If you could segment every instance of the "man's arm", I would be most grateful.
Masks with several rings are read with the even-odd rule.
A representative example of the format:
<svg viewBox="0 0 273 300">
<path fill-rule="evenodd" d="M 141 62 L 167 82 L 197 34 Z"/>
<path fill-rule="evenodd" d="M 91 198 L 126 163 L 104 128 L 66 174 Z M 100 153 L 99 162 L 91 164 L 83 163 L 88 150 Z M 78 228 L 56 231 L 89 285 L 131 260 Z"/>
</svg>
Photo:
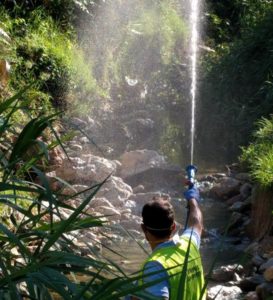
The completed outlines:
<svg viewBox="0 0 273 300">
<path fill-rule="evenodd" d="M 188 200 L 189 210 L 189 214 L 188 227 L 189 227 L 193 228 L 201 237 L 201 235 L 203 228 L 203 218 L 202 213 L 199 207 L 197 200 L 195 198 L 191 198 Z"/>
</svg>

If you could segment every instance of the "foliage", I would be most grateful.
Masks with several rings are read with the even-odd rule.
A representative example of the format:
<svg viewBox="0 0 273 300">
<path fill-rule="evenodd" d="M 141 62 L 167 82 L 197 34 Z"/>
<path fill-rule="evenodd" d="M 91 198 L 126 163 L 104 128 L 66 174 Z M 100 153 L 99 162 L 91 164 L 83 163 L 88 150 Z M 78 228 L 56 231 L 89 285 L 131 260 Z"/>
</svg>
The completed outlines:
<svg viewBox="0 0 273 300">
<path fill-rule="evenodd" d="M 205 9 L 206 25 L 206 35 L 208 38 L 207 43 L 213 47 L 221 47 L 225 44 L 232 43 L 236 38 L 240 38 L 245 32 L 257 25 L 261 22 L 269 11 L 273 9 L 273 1 L 245 0 L 244 1 L 238 0 L 229 0 L 224 2 L 220 0 L 207 0 Z"/>
<path fill-rule="evenodd" d="M 54 22 L 52 18 L 46 16 L 42 10 L 35 10 L 29 16 L 27 21 L 22 18 L 12 19 L 4 11 L 0 12 L 10 33 L 14 50 L 11 57 L 14 66 L 11 78 L 11 86 L 16 90 L 27 83 L 35 81 L 35 94 L 41 96 L 32 98 L 35 105 L 41 105 L 41 103 L 46 103 L 50 99 L 54 106 L 60 109 L 65 109 L 67 106 L 67 95 L 79 94 L 83 89 L 86 93 L 91 93 L 95 95 L 103 94 L 97 84 L 92 74 L 92 67 L 86 61 L 82 51 L 73 40 L 74 38 L 72 32 L 61 32 L 59 26 Z"/>
<path fill-rule="evenodd" d="M 266 16 L 254 27 L 250 28 L 243 34 L 242 38 L 235 40 L 230 47 L 227 47 L 223 50 L 210 54 L 203 65 L 204 69 L 201 88 L 202 98 L 200 102 L 200 117 L 197 131 L 200 137 L 200 145 L 203 145 L 200 155 L 212 161 L 217 157 L 222 157 L 229 162 L 235 159 L 239 152 L 239 145 L 246 145 L 253 129 L 253 125 L 259 118 L 268 116 L 272 112 L 273 82 L 272 72 L 273 62 L 272 50 L 273 48 L 272 29 L 273 31 L 272 21 L 273 11 L 269 10 Z M 205 133 L 210 131 L 210 136 Z"/>
<path fill-rule="evenodd" d="M 252 175 L 255 180 L 263 186 L 268 187 L 272 187 L 273 183 L 273 119 L 272 115 L 270 119 L 263 118 L 257 123 L 257 127 L 258 127 L 254 133 L 254 141 L 247 147 L 243 147 L 243 152 L 240 159 L 249 168 Z"/>
</svg>

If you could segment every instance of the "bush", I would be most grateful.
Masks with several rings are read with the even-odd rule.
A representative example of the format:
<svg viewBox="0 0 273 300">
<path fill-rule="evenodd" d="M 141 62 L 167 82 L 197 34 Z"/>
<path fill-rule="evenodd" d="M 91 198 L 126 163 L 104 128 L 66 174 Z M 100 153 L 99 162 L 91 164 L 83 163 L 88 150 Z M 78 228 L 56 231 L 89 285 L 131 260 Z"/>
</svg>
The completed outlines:
<svg viewBox="0 0 273 300">
<path fill-rule="evenodd" d="M 240 159 L 249 169 L 254 179 L 264 187 L 273 187 L 273 116 L 269 119 L 263 118 L 257 123 L 258 127 L 254 134 L 254 139 L 252 143 L 247 147 L 243 147 L 243 152 Z"/>
<path fill-rule="evenodd" d="M 62 110 L 67 108 L 67 96 L 74 93 L 78 95 L 83 91 L 95 96 L 103 93 L 97 85 L 92 73 L 92 67 L 86 59 L 82 51 L 76 44 L 73 32 L 62 32 L 57 24 L 41 10 L 34 10 L 26 21 L 24 18 L 11 19 L 3 9 L 0 13 L 3 17 L 4 23 L 10 34 L 14 50 L 11 57 L 13 64 L 10 86 L 16 91 L 29 82 L 34 82 L 37 92 L 46 94 L 44 99 L 51 99 L 51 103 L 57 108 Z"/>
<path fill-rule="evenodd" d="M 235 40 L 232 45 L 212 54 L 204 66 L 205 71 L 202 78 L 201 93 L 202 97 L 200 101 L 199 112 L 199 119 L 197 131 L 200 137 L 200 148 L 203 153 L 199 153 L 199 155 L 213 161 L 217 156 L 229 162 L 233 161 L 239 153 L 239 145 L 246 145 L 254 128 L 254 123 L 262 117 L 267 117 L 272 113 L 273 105 L 273 78 L 272 74 L 273 62 L 273 42 L 272 35 L 273 25 L 272 20 L 273 14 L 270 10 L 265 18 L 264 18 L 254 27 L 245 32 L 242 38 Z"/>
</svg>

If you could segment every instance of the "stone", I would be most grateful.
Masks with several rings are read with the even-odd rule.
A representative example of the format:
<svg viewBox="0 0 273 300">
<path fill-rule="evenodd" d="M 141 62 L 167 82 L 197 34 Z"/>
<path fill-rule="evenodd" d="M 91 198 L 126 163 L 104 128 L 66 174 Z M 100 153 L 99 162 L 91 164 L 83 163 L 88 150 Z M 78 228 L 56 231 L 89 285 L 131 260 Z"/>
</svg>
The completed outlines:
<svg viewBox="0 0 273 300">
<path fill-rule="evenodd" d="M 261 249 L 262 247 L 263 253 L 264 251 L 266 255 L 267 253 L 269 258 L 273 257 L 273 236 L 265 236 L 260 243 Z M 269 254 L 272 253 L 272 255 Z"/>
<path fill-rule="evenodd" d="M 257 286 L 256 290 L 257 296 L 258 294 L 259 299 L 266 300 L 272 299 L 273 295 L 273 283 L 271 283 L 265 282 L 258 286 Z"/>
<path fill-rule="evenodd" d="M 77 144 L 72 144 L 74 145 L 70 145 L 69 148 L 74 151 L 75 151 L 79 152 L 77 151 L 81 152 L 83 149 L 83 147 L 82 146 Z"/>
<path fill-rule="evenodd" d="M 259 254 L 261 252 L 261 248 L 258 242 L 254 242 L 250 244 L 244 251 L 246 253 L 253 256 Z"/>
<path fill-rule="evenodd" d="M 139 193 L 144 192 L 145 188 L 144 185 L 139 185 L 133 188 L 133 193 L 135 194 Z"/>
<path fill-rule="evenodd" d="M 80 143 L 82 144 L 86 144 L 90 143 L 90 141 L 87 137 L 83 136 L 85 137 L 81 137 L 79 140 Z"/>
<path fill-rule="evenodd" d="M 103 216 L 110 220 L 119 221 L 121 218 L 121 213 L 116 209 L 112 207 L 105 206 L 101 206 L 96 208 L 96 212 L 100 213 Z"/>
<path fill-rule="evenodd" d="M 241 194 L 238 194 L 228 199 L 226 202 L 228 205 L 232 205 L 238 202 L 242 202 L 243 198 L 242 198 Z"/>
<path fill-rule="evenodd" d="M 234 175 L 234 179 L 235 178 L 240 181 L 244 182 L 249 181 L 251 181 L 251 175 L 248 173 L 237 173 Z"/>
<path fill-rule="evenodd" d="M 233 178 L 227 177 L 222 177 L 215 186 L 211 189 L 210 194 L 211 197 L 215 197 L 219 199 L 225 199 L 225 200 L 240 193 L 240 189 L 241 183 L 239 180 Z"/>
<path fill-rule="evenodd" d="M 254 266 L 260 267 L 265 261 L 260 255 L 256 255 L 252 257 L 251 261 Z"/>
<path fill-rule="evenodd" d="M 249 292 L 246 296 L 245 294 L 244 300 L 259 300 L 257 293 L 255 291 L 251 291 L 253 292 Z"/>
<path fill-rule="evenodd" d="M 266 281 L 272 282 L 273 280 L 273 266 L 271 266 L 265 270 L 264 275 L 263 273 L 265 280 L 266 278 Z"/>
<path fill-rule="evenodd" d="M 98 198 L 96 197 L 94 198 L 90 201 L 89 206 L 90 208 L 94 208 L 98 207 L 103 206 L 114 208 L 114 207 L 111 203 L 110 201 L 105 198 Z"/>
<path fill-rule="evenodd" d="M 237 300 L 241 299 L 242 291 L 239 287 L 235 286 L 230 287 L 219 285 L 213 287 L 208 290 L 207 299 L 208 300 Z"/>
<path fill-rule="evenodd" d="M 226 282 L 230 280 L 234 279 L 234 272 L 241 273 L 243 272 L 243 267 L 240 265 L 225 265 L 227 266 L 222 266 L 214 270 L 213 271 L 211 277 L 214 281 L 221 282 Z"/>
<path fill-rule="evenodd" d="M 72 185 L 70 186 L 66 186 L 62 191 L 62 195 L 70 196 L 83 191 L 89 188 L 88 186 L 84 185 Z"/>
<path fill-rule="evenodd" d="M 125 178 L 145 171 L 149 169 L 154 168 L 166 167 L 166 162 L 165 157 L 161 155 L 157 152 L 152 150 L 148 150 L 144 149 L 146 150 L 137 150 L 124 153 L 120 158 L 120 161 L 122 165 L 119 175 L 123 178 Z"/>
<path fill-rule="evenodd" d="M 250 183 L 247 183 L 243 184 L 240 188 L 240 195 L 245 199 L 249 197 L 251 195 L 252 191 L 252 185 Z"/>
<path fill-rule="evenodd" d="M 137 216 L 131 216 L 133 217 L 129 220 L 122 220 L 120 223 L 120 225 L 124 227 L 127 230 L 135 230 L 139 232 L 141 232 L 141 228 L 142 218 L 141 218 Z"/>
<path fill-rule="evenodd" d="M 133 210 L 133 213 L 137 215 L 141 215 L 142 209 L 143 206 L 149 201 L 156 197 L 158 197 L 162 194 L 160 193 L 148 192 L 150 193 L 144 193 L 132 194 L 129 200 L 134 201 L 136 204 Z"/>
<path fill-rule="evenodd" d="M 103 197 L 107 199 L 116 207 L 123 207 L 127 199 L 131 196 L 133 192 L 131 187 L 127 184 L 120 178 L 119 177 L 111 176 L 98 192 L 96 195 L 98 197 Z"/>
<path fill-rule="evenodd" d="M 270 259 L 266 262 L 260 266 L 260 271 L 263 272 L 267 269 L 271 267 L 273 267 L 273 258 Z"/>
<path fill-rule="evenodd" d="M 253 291 L 259 285 L 265 282 L 265 280 L 263 276 L 259 274 L 255 274 L 252 276 L 246 277 L 241 280 L 239 284 L 239 287 L 245 292 Z"/>
<path fill-rule="evenodd" d="M 235 203 L 230 207 L 229 208 L 230 211 L 235 211 L 239 212 L 242 211 L 243 207 L 244 207 L 244 203 L 240 201 Z"/>
<path fill-rule="evenodd" d="M 232 214 L 228 225 L 229 225 L 228 229 L 229 231 L 235 228 L 239 229 L 238 228 L 238 227 L 241 223 L 242 225 L 243 219 L 243 215 L 241 213 L 237 212 L 233 212 Z"/>
<path fill-rule="evenodd" d="M 76 117 L 72 117 L 70 121 L 71 121 L 71 123 L 77 127 L 83 128 L 87 127 L 88 123 L 87 125 L 87 122 L 81 119 Z"/>
</svg>

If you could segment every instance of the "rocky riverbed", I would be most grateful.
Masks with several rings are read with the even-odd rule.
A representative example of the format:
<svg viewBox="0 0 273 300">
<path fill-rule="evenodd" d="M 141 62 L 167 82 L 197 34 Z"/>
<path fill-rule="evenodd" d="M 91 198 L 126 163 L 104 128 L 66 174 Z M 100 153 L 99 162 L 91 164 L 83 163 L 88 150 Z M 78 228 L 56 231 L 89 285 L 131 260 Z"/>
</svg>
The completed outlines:
<svg viewBox="0 0 273 300">
<path fill-rule="evenodd" d="M 71 238 L 76 239 L 80 251 L 84 256 L 89 250 L 90 246 L 102 252 L 102 244 L 112 247 L 126 242 L 126 236 L 133 236 L 139 243 L 143 243 L 143 237 L 140 231 L 141 215 L 142 206 L 152 197 L 164 194 L 169 197 L 175 208 L 178 218 L 178 222 L 182 223 L 185 213 L 185 202 L 181 197 L 183 190 L 182 182 L 184 174 L 179 167 L 169 165 L 164 157 L 155 151 L 144 149 L 125 152 L 115 159 L 104 158 L 88 138 L 76 135 L 66 146 L 69 159 L 58 149 L 51 153 L 50 169 L 47 175 L 53 189 L 58 190 L 65 197 L 74 195 L 108 178 L 106 182 L 92 200 L 87 208 L 87 212 L 95 216 L 103 216 L 109 226 L 103 231 L 97 228 L 92 232 L 80 232 Z M 211 275 L 208 293 L 208 299 L 221 299 L 266 299 L 273 294 L 273 239 L 269 232 L 272 227 L 272 218 L 267 215 L 269 207 L 259 207 L 256 203 L 258 198 L 267 196 L 252 183 L 249 174 L 232 169 L 224 173 L 218 173 L 202 175 L 198 177 L 200 192 L 205 201 L 202 205 L 205 210 L 205 225 L 208 217 L 215 222 L 213 228 L 206 227 L 203 237 L 202 255 L 205 260 L 212 261 L 217 252 L 226 254 L 226 259 L 220 259 L 221 264 L 217 263 Z M 68 200 L 69 204 L 76 207 L 82 200 L 86 192 Z M 232 251 L 235 255 L 232 265 L 224 265 Z M 221 207 L 218 217 L 213 209 Z M 78 126 L 88 126 L 78 120 Z M 228 223 L 228 227 L 222 226 Z M 126 265 L 124 258 L 122 263 Z M 227 247 L 225 252 L 222 248 Z M 56 179 L 60 177 L 63 181 Z M 63 214 L 67 213 L 64 209 Z"/>
</svg>

